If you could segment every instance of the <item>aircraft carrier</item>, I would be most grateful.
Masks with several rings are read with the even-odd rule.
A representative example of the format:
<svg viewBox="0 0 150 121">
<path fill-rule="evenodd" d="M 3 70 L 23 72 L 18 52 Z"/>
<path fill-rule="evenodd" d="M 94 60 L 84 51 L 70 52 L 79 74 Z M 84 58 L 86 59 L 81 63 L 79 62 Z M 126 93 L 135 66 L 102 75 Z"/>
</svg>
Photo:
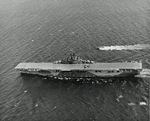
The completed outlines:
<svg viewBox="0 0 150 121">
<path fill-rule="evenodd" d="M 82 78 L 105 77 L 134 77 L 134 76 L 139 74 L 142 70 L 142 62 L 123 62 L 107 63 L 93 62 L 95 61 L 85 60 L 81 59 L 78 55 L 77 57 L 76 54 L 72 52 L 68 57 L 68 58 L 64 60 L 60 60 L 49 63 L 32 63 L 34 62 L 28 63 L 20 63 L 14 68 L 20 71 L 22 73 L 32 74 L 36 74 L 44 76 L 59 78 Z"/>
</svg>

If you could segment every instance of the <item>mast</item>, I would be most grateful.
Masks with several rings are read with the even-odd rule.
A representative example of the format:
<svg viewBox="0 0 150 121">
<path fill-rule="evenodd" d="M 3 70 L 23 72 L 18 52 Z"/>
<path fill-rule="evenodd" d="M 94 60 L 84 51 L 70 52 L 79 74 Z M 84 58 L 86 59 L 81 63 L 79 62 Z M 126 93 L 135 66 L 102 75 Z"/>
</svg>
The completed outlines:
<svg viewBox="0 0 150 121">
<path fill-rule="evenodd" d="M 78 55 L 77 57 L 74 51 L 72 49 L 71 52 L 68 56 L 67 61 L 70 63 L 68 64 L 72 64 L 79 59 Z"/>
</svg>

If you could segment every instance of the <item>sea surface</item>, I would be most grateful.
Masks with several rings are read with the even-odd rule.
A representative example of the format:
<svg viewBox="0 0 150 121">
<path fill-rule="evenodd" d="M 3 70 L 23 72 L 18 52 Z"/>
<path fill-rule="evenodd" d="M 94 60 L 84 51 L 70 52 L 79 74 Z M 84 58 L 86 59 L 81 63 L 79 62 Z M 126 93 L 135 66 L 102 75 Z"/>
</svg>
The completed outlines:
<svg viewBox="0 0 150 121">
<path fill-rule="evenodd" d="M 150 65 L 150 0 L 0 0 L 0 121 L 150 121 L 150 116 L 149 109 Z M 93 80 L 85 79 L 81 81 L 75 80 L 70 81 L 66 80 L 53 80 L 46 77 L 31 75 L 22 76 L 19 72 L 14 69 L 19 62 L 49 62 L 66 58 L 71 49 L 74 51 L 82 58 L 100 62 L 109 62 L 142 61 L 144 69 L 139 77 L 131 78 L 120 78 L 98 79 Z M 100 47 L 105 48 L 101 50 Z"/>
</svg>

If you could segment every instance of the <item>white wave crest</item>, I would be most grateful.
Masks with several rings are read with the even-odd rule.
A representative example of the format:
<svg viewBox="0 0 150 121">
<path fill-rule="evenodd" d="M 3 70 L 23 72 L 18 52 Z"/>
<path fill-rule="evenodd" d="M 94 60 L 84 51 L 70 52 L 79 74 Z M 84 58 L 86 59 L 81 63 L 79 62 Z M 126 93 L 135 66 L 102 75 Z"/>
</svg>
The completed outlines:
<svg viewBox="0 0 150 121">
<path fill-rule="evenodd" d="M 145 77 L 150 78 L 150 69 L 143 69 L 140 73 L 140 74 L 135 77 Z"/>
<path fill-rule="evenodd" d="M 134 45 L 124 45 L 118 46 L 120 45 L 112 46 L 107 46 L 99 47 L 96 49 L 103 50 L 139 50 L 146 49 L 150 49 L 150 44 L 136 44 Z"/>
</svg>

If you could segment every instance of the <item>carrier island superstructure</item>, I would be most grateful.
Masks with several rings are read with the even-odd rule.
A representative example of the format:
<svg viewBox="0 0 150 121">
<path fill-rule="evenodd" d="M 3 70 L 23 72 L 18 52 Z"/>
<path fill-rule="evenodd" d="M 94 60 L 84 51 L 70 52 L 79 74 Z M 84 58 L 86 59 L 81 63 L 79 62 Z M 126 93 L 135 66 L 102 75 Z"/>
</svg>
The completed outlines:
<svg viewBox="0 0 150 121">
<path fill-rule="evenodd" d="M 142 62 L 124 62 L 106 63 L 96 62 L 88 60 L 84 60 L 82 59 L 73 52 L 72 51 L 66 60 L 60 60 L 52 62 L 46 63 L 32 63 L 34 62 L 29 63 L 29 62 L 20 63 L 14 68 L 20 71 L 22 73 L 32 74 L 36 74 L 44 76 L 59 78 L 90 78 L 97 77 L 95 78 L 108 77 L 134 77 L 134 76 L 139 74 L 142 70 Z"/>
</svg>

